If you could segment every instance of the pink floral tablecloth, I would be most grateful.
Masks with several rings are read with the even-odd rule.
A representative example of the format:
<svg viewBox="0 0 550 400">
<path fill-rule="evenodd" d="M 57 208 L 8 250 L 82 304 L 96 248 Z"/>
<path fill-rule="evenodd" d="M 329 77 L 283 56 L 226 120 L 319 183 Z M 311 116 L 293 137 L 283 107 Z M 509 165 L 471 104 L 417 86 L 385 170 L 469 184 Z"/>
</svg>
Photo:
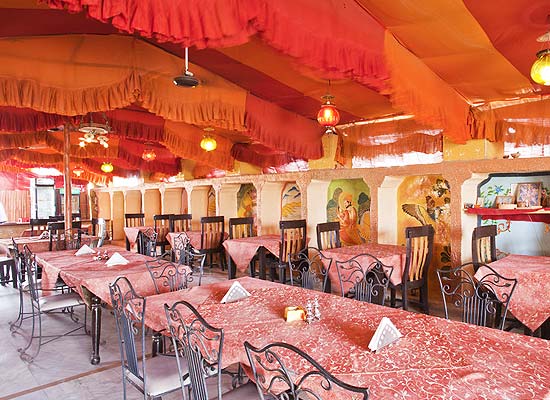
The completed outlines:
<svg viewBox="0 0 550 400">
<path fill-rule="evenodd" d="M 153 258 L 125 250 L 117 246 L 102 246 L 101 251 L 107 251 L 109 256 L 117 252 L 130 262 L 125 265 L 119 265 L 108 267 L 105 260 L 97 261 L 93 259 L 94 255 L 75 256 L 75 250 L 37 253 L 36 257 L 38 264 L 42 266 L 42 288 L 53 288 L 58 278 L 61 277 L 66 284 L 72 287 L 86 300 L 86 295 L 83 288 L 96 295 L 103 301 L 110 304 L 109 284 L 113 282 L 119 276 L 126 276 L 130 281 L 138 294 L 145 296 L 156 293 L 153 281 L 145 265 L 146 261 L 153 260 Z"/>
<path fill-rule="evenodd" d="M 223 242 L 223 245 L 227 253 L 235 263 L 237 270 L 242 272 L 247 270 L 250 262 L 256 254 L 259 248 L 263 246 L 265 248 L 271 253 L 278 257 L 279 255 L 280 239 L 280 235 L 271 234 L 273 235 L 266 235 L 237 239 L 230 239 Z"/>
<path fill-rule="evenodd" d="M 166 327 L 166 319 L 163 307 L 164 303 L 172 304 L 180 299 L 191 302 L 211 325 L 224 328 L 223 367 L 239 362 L 249 365 L 243 345 L 246 340 L 258 348 L 275 341 L 291 343 L 307 352 L 329 371 L 345 382 L 370 388 L 370 396 L 374 399 L 545 399 L 550 395 L 550 341 L 501 331 L 375 305 L 247 277 L 238 279 L 251 294 L 249 298 L 231 304 L 220 304 L 220 300 L 231 285 L 232 281 L 192 288 L 188 290 L 147 297 L 146 324 L 158 332 Z M 288 323 L 283 320 L 284 306 L 301 305 L 313 297 L 318 297 L 322 315 L 321 320 L 310 325 L 302 321 Z M 383 316 L 389 317 L 403 335 L 401 339 L 376 353 L 369 352 L 368 344 Z M 300 364 L 294 359 L 288 359 L 289 368 L 300 373 Z M 337 395 L 330 398 L 336 400 L 342 398 Z"/>
<path fill-rule="evenodd" d="M 174 238 L 182 234 L 188 237 L 191 245 L 196 249 L 201 249 L 201 231 L 187 231 L 183 232 L 172 232 L 167 234 L 167 240 L 173 248 L 173 244 Z M 228 233 L 224 231 L 224 240 L 228 238 Z"/>
<path fill-rule="evenodd" d="M 21 252 L 25 244 L 33 253 L 49 251 L 49 239 L 40 239 L 37 235 L 32 237 L 24 237 L 14 238 L 15 242 L 19 248 Z M 91 245 L 89 244 L 98 238 L 97 236 L 81 235 L 81 244 Z M 9 247 L 13 246 L 12 245 L 11 239 L 9 239 L 8 246 Z M 54 245 L 54 251 L 55 249 L 55 243 Z"/>
<path fill-rule="evenodd" d="M 126 237 L 131 245 L 135 244 L 137 240 L 139 233 L 145 231 L 149 229 L 154 230 L 154 226 L 139 226 L 135 227 L 124 227 L 124 232 Z"/>
<path fill-rule="evenodd" d="M 509 311 L 520 321 L 526 326 L 533 331 L 540 327 L 550 316 L 550 257 L 538 256 L 514 255 L 512 254 L 490 264 L 498 273 L 507 278 L 514 278 L 518 281 L 514 292 L 512 295 L 509 306 Z M 482 267 L 475 274 L 476 278 L 480 278 L 489 272 L 486 268 Z M 496 288 L 497 294 L 500 288 Z"/>
<path fill-rule="evenodd" d="M 358 255 L 367 253 L 378 258 L 383 264 L 394 267 L 390 279 L 391 283 L 397 285 L 401 283 L 402 279 L 403 271 L 406 261 L 406 246 L 383 244 L 370 243 L 324 250 L 321 252 L 324 256 L 333 260 L 329 272 L 329 276 L 333 287 L 337 288 L 340 293 L 340 285 L 336 265 L 336 261 L 344 262 Z M 344 290 L 346 293 L 351 287 L 351 283 L 345 283 Z"/>
</svg>

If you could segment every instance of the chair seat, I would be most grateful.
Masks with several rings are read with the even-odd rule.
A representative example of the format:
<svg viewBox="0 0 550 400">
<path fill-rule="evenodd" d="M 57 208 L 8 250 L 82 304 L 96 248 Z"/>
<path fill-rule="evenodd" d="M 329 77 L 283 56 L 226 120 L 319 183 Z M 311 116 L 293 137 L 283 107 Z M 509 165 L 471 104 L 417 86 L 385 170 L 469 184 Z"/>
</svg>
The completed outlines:
<svg viewBox="0 0 550 400">
<path fill-rule="evenodd" d="M 179 375 L 176 357 L 158 355 L 147 360 L 146 364 L 147 384 L 147 395 L 153 397 L 159 396 L 181 388 L 181 383 Z M 126 368 L 126 377 L 135 385 L 143 390 L 143 382 L 128 370 Z M 186 362 L 182 362 L 181 366 L 183 374 L 186 374 L 188 369 Z M 139 368 L 141 369 L 141 363 L 139 363 Z"/>
<path fill-rule="evenodd" d="M 257 388 L 254 383 L 249 381 L 247 383 L 229 391 L 230 392 L 223 393 L 223 400 L 243 400 L 252 399 L 257 400 L 259 397 Z"/>
<path fill-rule="evenodd" d="M 50 311 L 56 309 L 70 307 L 78 306 L 84 304 L 80 296 L 76 293 L 66 293 L 60 294 L 40 297 L 39 302 L 41 311 Z"/>
</svg>

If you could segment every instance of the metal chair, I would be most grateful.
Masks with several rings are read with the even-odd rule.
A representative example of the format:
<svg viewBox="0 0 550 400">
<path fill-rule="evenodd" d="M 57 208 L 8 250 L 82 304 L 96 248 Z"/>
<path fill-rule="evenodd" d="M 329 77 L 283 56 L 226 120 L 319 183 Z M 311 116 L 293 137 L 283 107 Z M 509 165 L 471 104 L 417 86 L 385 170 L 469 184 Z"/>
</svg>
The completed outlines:
<svg viewBox="0 0 550 400">
<path fill-rule="evenodd" d="M 161 247 L 161 254 L 165 254 L 166 246 L 170 244 L 167 239 L 167 235 L 170 230 L 170 223 L 169 214 L 158 214 L 153 216 L 154 224 L 154 229 L 157 234 L 157 241 L 156 245 Z"/>
<path fill-rule="evenodd" d="M 318 246 L 320 250 L 323 250 L 341 247 L 340 232 L 340 222 L 327 222 L 317 224 L 316 229 Z"/>
<path fill-rule="evenodd" d="M 150 274 L 154 284 L 155 288 L 157 294 L 176 291 L 188 288 L 188 283 L 193 280 L 186 265 L 172 263 L 172 262 L 157 258 L 155 261 L 146 261 L 146 267 Z"/>
<path fill-rule="evenodd" d="M 81 221 L 73 221 L 72 224 L 73 232 L 71 233 L 65 231 L 65 222 L 49 222 L 47 225 L 47 229 L 49 233 L 49 251 L 53 251 L 55 242 L 55 250 L 58 251 L 68 249 L 75 249 L 80 248 L 82 231 L 81 230 Z"/>
<path fill-rule="evenodd" d="M 192 218 L 192 214 L 169 214 L 169 226 L 170 232 L 184 232 L 188 231 L 192 229 L 192 223 L 191 225 Z"/>
<path fill-rule="evenodd" d="M 20 328 L 23 321 L 26 317 L 25 316 L 31 313 L 24 311 L 25 300 L 24 295 L 29 291 L 24 288 L 24 283 L 26 279 L 26 264 L 32 260 L 32 253 L 26 245 L 23 247 L 23 251 L 20 251 L 19 247 L 12 237 L 13 251 L 14 259 L 15 259 L 17 283 L 19 294 L 19 307 L 17 319 L 9 322 L 10 331 L 13 333 Z"/>
<path fill-rule="evenodd" d="M 38 236 L 44 232 L 45 231 L 47 231 L 47 226 L 48 222 L 51 222 L 50 219 L 45 218 L 35 219 L 31 218 L 30 220 L 31 236 Z"/>
<path fill-rule="evenodd" d="M 336 261 L 336 265 L 342 297 L 353 298 L 357 300 L 376 304 L 380 305 L 384 305 L 389 282 L 393 271 L 393 267 L 385 265 L 377 258 L 371 254 L 363 253 L 345 261 Z M 350 288 L 346 293 L 344 287 L 350 286 Z"/>
<path fill-rule="evenodd" d="M 219 258 L 219 262 L 222 270 L 224 270 L 225 258 L 225 253 L 222 245 L 225 235 L 225 223 L 224 216 L 212 216 L 210 217 L 202 217 L 200 221 L 201 225 L 201 244 L 200 253 L 208 255 L 208 264 L 211 268 L 213 265 L 213 258 L 214 254 L 217 254 Z"/>
<path fill-rule="evenodd" d="M 79 319 L 74 314 L 74 307 L 81 306 L 85 306 L 85 304 L 79 295 L 73 292 L 55 294 L 44 296 L 38 292 L 46 290 L 39 287 L 37 280 L 37 273 L 38 267 L 34 255 L 31 254 L 25 266 L 27 269 L 26 273 L 28 280 L 28 290 L 30 297 L 32 320 L 32 327 L 28 342 L 26 346 L 18 349 L 21 359 L 27 362 L 32 362 L 38 355 L 43 345 L 66 336 L 75 336 L 72 334 L 81 329 L 86 330 L 86 323 L 87 317 L 86 307 L 84 307 L 84 324 L 79 324 Z M 53 335 L 43 335 L 42 328 L 42 316 L 46 315 L 50 316 L 55 313 L 61 313 L 69 316 L 73 322 L 77 323 L 79 326 L 65 333 Z M 34 339 L 38 339 L 38 346 L 32 355 L 27 352 L 31 347 Z"/>
<path fill-rule="evenodd" d="M 213 398 L 222 399 L 222 362 L 224 333 L 222 328 L 216 328 L 209 324 L 191 304 L 185 301 L 180 301 L 170 306 L 164 304 L 170 334 L 173 342 L 173 348 L 177 349 L 176 354 L 181 380 L 182 397 L 187 398 L 184 387 L 188 387 L 192 400 L 208 400 Z M 232 399 L 238 400 L 257 399 L 257 393 L 254 385 L 249 383 L 223 394 L 223 399 L 227 400 Z M 209 396 L 207 383 L 208 379 L 216 381 L 216 397 Z M 189 381 L 185 375 L 187 365 Z"/>
<path fill-rule="evenodd" d="M 434 230 L 431 225 L 423 225 L 425 226 L 411 227 L 406 228 L 405 233 L 407 250 L 406 251 L 406 262 L 402 277 L 402 283 L 396 286 L 390 282 L 391 300 L 391 306 L 395 308 L 396 302 L 396 290 L 400 288 L 402 296 L 402 308 L 407 311 L 409 302 L 414 302 L 409 299 L 409 291 L 419 289 L 419 304 L 425 313 L 429 315 L 428 284 L 427 278 L 433 252 Z"/>
<path fill-rule="evenodd" d="M 333 260 L 324 256 L 317 248 L 309 247 L 297 254 L 291 254 L 288 258 L 289 273 L 291 285 L 296 285 L 306 289 L 316 290 L 322 292 L 331 293 L 331 283 L 328 274 Z"/>
<path fill-rule="evenodd" d="M 127 277 L 118 277 L 109 287 L 119 341 L 119 345 L 122 367 L 123 398 L 126 399 L 127 393 L 127 381 L 141 392 L 145 399 L 157 398 L 180 389 L 180 375 L 175 357 L 160 355 L 147 359 L 145 326 L 144 319 L 146 308 L 146 298 L 137 295 Z M 186 367 L 183 373 L 187 373 Z"/>
<path fill-rule="evenodd" d="M 200 286 L 204 272 L 204 268 L 206 261 L 206 254 L 201 253 L 192 247 L 186 234 L 185 233 L 181 233 L 174 237 L 172 249 L 172 261 L 177 261 L 178 264 L 187 266 L 191 269 L 193 277 L 198 274 L 199 277 L 198 282 L 198 286 Z"/>
<path fill-rule="evenodd" d="M 342 381 L 331 374 L 309 355 L 293 345 L 281 342 L 270 343 L 262 348 L 256 348 L 245 340 L 244 345 L 252 371 L 253 377 L 257 387 L 257 394 L 261 400 L 268 399 L 278 399 L 282 400 L 295 399 L 318 399 L 341 398 L 354 398 L 367 400 L 369 396 L 368 388 L 354 386 Z M 294 361 L 291 367 L 286 360 Z"/>
<path fill-rule="evenodd" d="M 279 279 L 281 283 L 286 283 L 286 271 L 290 253 L 291 254 L 298 254 L 306 248 L 306 219 L 300 220 L 280 221 L 279 226 L 280 227 L 281 241 L 279 249 L 279 258 L 273 263 L 272 263 L 270 268 L 271 280 L 275 280 L 276 272 L 278 269 Z"/>
<path fill-rule="evenodd" d="M 90 247 L 102 247 L 106 240 L 110 237 L 107 227 L 107 221 L 103 218 L 92 218 L 92 235 L 99 237 L 93 241 Z"/>
<path fill-rule="evenodd" d="M 449 319 L 449 305 L 456 307 L 460 312 L 462 321 L 471 324 L 496 328 L 503 330 L 506 319 L 509 304 L 517 283 L 516 279 L 505 278 L 489 266 L 484 264 L 478 264 L 489 272 L 480 279 L 476 279 L 469 271 L 474 267 L 474 263 L 467 263 L 452 269 L 438 269 L 437 273 L 444 304 L 445 318 Z"/>
<path fill-rule="evenodd" d="M 487 264 L 497 260 L 496 249 L 497 225 L 487 225 L 485 226 L 479 226 L 474 229 L 472 235 L 472 260 L 475 272 L 478 269 L 480 264 Z"/>
<path fill-rule="evenodd" d="M 157 245 L 157 233 L 151 228 L 139 232 L 137 242 L 137 251 L 139 254 L 146 255 L 152 257 L 156 257 L 157 255 L 156 249 Z"/>
</svg>

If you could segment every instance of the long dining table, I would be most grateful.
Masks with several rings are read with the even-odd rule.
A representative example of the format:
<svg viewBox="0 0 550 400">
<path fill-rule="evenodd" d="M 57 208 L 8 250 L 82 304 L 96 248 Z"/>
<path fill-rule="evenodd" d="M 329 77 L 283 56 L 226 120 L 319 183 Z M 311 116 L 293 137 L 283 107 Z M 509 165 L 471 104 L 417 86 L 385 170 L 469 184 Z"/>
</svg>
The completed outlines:
<svg viewBox="0 0 550 400">
<path fill-rule="evenodd" d="M 90 254 L 75 256 L 75 250 L 35 253 L 36 261 L 42 268 L 42 288 L 54 288 L 58 279 L 62 279 L 64 283 L 70 287 L 80 295 L 91 310 L 91 326 L 92 340 L 91 363 L 97 365 L 100 361 L 99 347 L 101 332 L 101 302 L 111 304 L 109 286 L 118 276 L 126 276 L 131 282 L 138 294 L 145 296 L 156 293 L 153 281 L 144 263 L 155 259 L 137 253 L 126 251 L 121 247 L 108 245 L 100 248 L 102 253 L 106 252 L 111 257 L 116 251 L 129 262 L 124 265 L 106 266 L 106 260 L 94 260 L 95 254 Z"/>
<path fill-rule="evenodd" d="M 362 302 L 333 295 L 248 277 L 237 279 L 251 296 L 228 305 L 219 302 L 234 281 L 228 281 L 147 297 L 146 325 L 158 332 L 167 328 L 164 304 L 171 305 L 182 299 L 192 303 L 211 325 L 224 328 L 223 367 L 238 363 L 250 366 L 243 344 L 246 340 L 258 348 L 277 341 L 290 343 L 307 352 L 332 374 L 348 383 L 369 388 L 371 399 L 542 399 L 550 397 L 550 341 L 463 323 Z M 375 352 L 369 350 L 367 346 L 382 318 L 387 316 L 403 335 L 399 340 Z M 299 306 L 314 298 L 318 299 L 321 312 L 321 320 L 308 324 L 303 321 L 284 322 L 284 306 Z M 298 374 L 303 367 L 296 359 L 289 359 L 287 367 Z"/>
<path fill-rule="evenodd" d="M 30 250 L 34 253 L 49 251 L 49 238 L 42 238 L 39 236 L 27 236 L 25 237 L 18 237 L 11 239 L 0 239 L 0 244 L 2 244 L 9 248 L 13 248 L 13 240 L 21 248 L 26 245 Z M 81 244 L 89 245 L 95 240 L 100 238 L 97 236 L 93 236 L 85 234 L 81 234 Z M 55 242 L 54 245 L 55 248 Z"/>
<path fill-rule="evenodd" d="M 278 257 L 281 240 L 281 236 L 276 234 L 267 234 L 269 235 L 253 236 L 244 238 L 230 239 L 223 242 L 224 247 L 227 255 L 228 263 L 228 279 L 235 279 L 237 270 L 241 272 L 245 272 L 255 255 L 258 254 L 259 264 L 259 273 L 260 279 L 266 279 L 266 251 Z"/>
</svg>

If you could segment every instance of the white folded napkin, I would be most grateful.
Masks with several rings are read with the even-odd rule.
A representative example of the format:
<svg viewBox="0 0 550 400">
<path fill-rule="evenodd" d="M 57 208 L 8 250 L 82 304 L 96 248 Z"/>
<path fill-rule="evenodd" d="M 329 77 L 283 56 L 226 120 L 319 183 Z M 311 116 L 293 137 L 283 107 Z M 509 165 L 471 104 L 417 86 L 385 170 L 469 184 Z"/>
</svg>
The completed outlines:
<svg viewBox="0 0 550 400">
<path fill-rule="evenodd" d="M 369 343 L 368 348 L 372 351 L 377 351 L 402 337 L 402 335 L 389 318 L 383 317 L 372 338 Z"/>
<path fill-rule="evenodd" d="M 115 252 L 107 261 L 105 265 L 107 266 L 124 265 L 128 264 L 130 262 L 117 252 Z"/>
<path fill-rule="evenodd" d="M 222 299 L 220 303 L 229 303 L 233 302 L 249 297 L 250 293 L 237 281 L 235 281 Z"/>
<path fill-rule="evenodd" d="M 87 255 L 88 254 L 92 254 L 96 253 L 87 245 L 85 243 L 75 254 L 75 256 Z"/>
</svg>

